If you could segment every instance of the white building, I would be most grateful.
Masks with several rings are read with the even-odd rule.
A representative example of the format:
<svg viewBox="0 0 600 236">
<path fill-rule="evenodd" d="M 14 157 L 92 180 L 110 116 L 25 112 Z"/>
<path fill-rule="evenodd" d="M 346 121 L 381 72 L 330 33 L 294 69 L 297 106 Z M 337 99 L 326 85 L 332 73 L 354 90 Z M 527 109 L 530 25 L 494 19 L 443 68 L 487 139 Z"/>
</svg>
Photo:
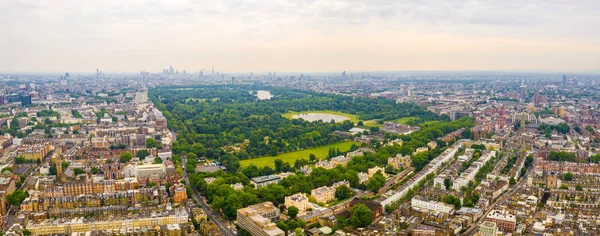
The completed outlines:
<svg viewBox="0 0 600 236">
<path fill-rule="evenodd" d="M 483 236 L 497 236 L 498 234 L 498 230 L 495 222 L 488 221 L 484 221 L 479 227 L 479 233 Z"/>
<path fill-rule="evenodd" d="M 482 155 L 478 160 L 471 164 L 471 166 L 466 170 L 455 180 L 454 179 L 453 188 L 454 189 L 458 191 L 464 186 L 467 186 L 469 182 L 474 180 L 477 173 L 480 169 L 480 168 L 484 166 L 486 162 L 490 160 L 492 157 L 496 155 L 496 151 L 492 151 Z"/>
<path fill-rule="evenodd" d="M 454 211 L 454 206 L 452 205 L 441 202 L 434 201 L 430 201 L 422 200 L 418 197 L 413 197 L 411 200 L 411 205 L 413 209 L 418 210 L 422 210 L 433 211 L 436 213 L 441 213 L 452 214 Z"/>
</svg>

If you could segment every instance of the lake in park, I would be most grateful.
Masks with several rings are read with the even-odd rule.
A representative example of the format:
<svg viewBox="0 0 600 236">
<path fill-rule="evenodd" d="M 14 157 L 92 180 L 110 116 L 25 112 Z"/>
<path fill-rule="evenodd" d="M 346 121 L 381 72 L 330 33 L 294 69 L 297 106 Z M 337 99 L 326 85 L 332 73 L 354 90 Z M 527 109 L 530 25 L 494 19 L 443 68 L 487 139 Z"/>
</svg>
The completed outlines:
<svg viewBox="0 0 600 236">
<path fill-rule="evenodd" d="M 270 92 L 270 91 L 263 90 L 259 90 L 257 91 L 256 92 L 256 96 L 257 96 L 259 100 L 268 100 L 272 98 L 273 96 Z"/>
<path fill-rule="evenodd" d="M 341 122 L 346 120 L 350 120 L 350 118 L 345 116 L 323 113 L 305 113 L 301 114 L 293 115 L 292 118 L 295 119 L 301 118 L 310 122 L 315 121 L 321 120 L 325 122 L 329 122 L 333 119 L 337 124 L 337 122 Z"/>
</svg>

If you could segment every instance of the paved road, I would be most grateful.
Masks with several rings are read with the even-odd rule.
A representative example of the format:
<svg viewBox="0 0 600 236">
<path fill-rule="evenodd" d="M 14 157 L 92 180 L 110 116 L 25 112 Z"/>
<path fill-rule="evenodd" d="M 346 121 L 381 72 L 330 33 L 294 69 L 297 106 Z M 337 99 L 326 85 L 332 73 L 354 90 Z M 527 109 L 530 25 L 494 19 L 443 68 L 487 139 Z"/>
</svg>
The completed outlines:
<svg viewBox="0 0 600 236">
<path fill-rule="evenodd" d="M 226 236 L 233 236 L 237 234 L 231 229 L 229 229 L 220 217 L 219 214 L 214 212 L 202 199 L 200 195 L 196 190 L 190 183 L 189 180 L 189 176 L 187 172 L 183 171 L 185 182 L 186 180 L 186 185 L 191 187 L 193 191 L 194 199 L 200 204 L 202 208 L 206 213 L 208 217 L 217 227 L 222 234 Z M 181 162 L 182 170 L 185 165 L 186 160 L 185 157 L 182 157 L 182 164 Z"/>
<path fill-rule="evenodd" d="M 9 206 L 8 212 L 5 216 L 3 228 L 5 230 L 9 228 L 14 224 L 15 216 L 19 210 L 20 208 L 17 206 Z M 23 190 L 26 186 L 28 182 L 31 175 L 39 170 L 40 166 L 38 166 L 31 171 L 30 171 L 23 182 L 21 187 L 17 189 L 19 190 Z"/>
</svg>

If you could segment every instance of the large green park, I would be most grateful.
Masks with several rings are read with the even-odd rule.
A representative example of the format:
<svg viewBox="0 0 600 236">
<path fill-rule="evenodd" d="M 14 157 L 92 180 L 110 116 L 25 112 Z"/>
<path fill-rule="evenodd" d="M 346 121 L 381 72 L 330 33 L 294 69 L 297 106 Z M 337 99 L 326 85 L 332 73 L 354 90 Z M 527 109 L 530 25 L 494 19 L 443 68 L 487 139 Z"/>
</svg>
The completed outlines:
<svg viewBox="0 0 600 236">
<path fill-rule="evenodd" d="M 149 97 L 157 108 L 162 111 L 168 122 L 169 129 L 177 133 L 173 145 L 173 160 L 178 167 L 182 160 L 181 155 L 186 157 L 185 167 L 191 187 L 205 197 L 213 209 L 219 212 L 228 220 L 235 220 L 238 209 L 262 202 L 284 202 L 284 197 L 301 192 L 310 194 L 313 189 L 324 186 L 329 186 L 339 181 L 348 180 L 352 188 L 376 191 L 386 183 L 382 174 L 377 174 L 365 183 L 359 183 L 358 173 L 363 172 L 374 166 L 386 167 L 388 158 L 397 154 L 410 155 L 416 148 L 423 147 L 432 140 L 440 142 L 437 148 L 411 157 L 412 165 L 417 172 L 427 165 L 431 157 L 439 155 L 446 147 L 438 138 L 461 128 L 474 126 L 472 119 L 466 117 L 451 122 L 448 117 L 439 116 L 418 105 L 410 103 L 398 103 L 393 100 L 343 96 L 290 89 L 256 85 L 233 85 L 196 86 L 184 89 L 177 87 L 157 87 L 149 89 Z M 310 161 L 310 154 L 314 154 L 316 158 L 329 158 L 349 151 L 354 144 L 358 146 L 366 145 L 375 151 L 350 160 L 346 167 L 339 166 L 331 169 L 314 168 L 310 175 L 291 174 L 280 182 L 256 189 L 252 187 L 251 178 L 285 172 L 297 173 L 301 166 L 315 164 Z M 366 144 L 349 141 L 347 135 L 339 135 L 357 126 L 374 128 L 367 130 L 384 138 L 383 143 L 400 138 L 404 140 L 403 145 L 385 146 L 373 139 Z M 416 123 L 423 129 L 407 136 L 383 133 L 375 127 L 381 125 L 382 121 L 395 121 L 399 123 Z M 198 161 L 201 157 L 219 161 L 226 170 L 214 172 L 195 172 Z M 271 99 L 259 100 L 251 91 L 268 90 L 275 96 Z M 290 225 L 305 228 L 301 220 L 291 219 L 277 225 L 283 229 Z M 239 183 L 245 186 L 243 190 L 234 190 L 230 185 Z M 216 178 L 208 185 L 205 178 Z M 391 174 L 398 170 L 386 168 Z M 468 131 L 463 137 L 469 138 Z M 283 161 L 276 164 L 277 158 Z"/>
</svg>

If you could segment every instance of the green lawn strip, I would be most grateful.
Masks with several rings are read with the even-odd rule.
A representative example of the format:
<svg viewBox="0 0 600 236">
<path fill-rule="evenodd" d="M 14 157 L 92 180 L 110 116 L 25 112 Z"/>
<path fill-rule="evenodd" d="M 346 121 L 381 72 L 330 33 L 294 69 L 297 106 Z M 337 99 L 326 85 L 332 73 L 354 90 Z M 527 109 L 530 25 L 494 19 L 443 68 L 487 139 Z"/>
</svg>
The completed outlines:
<svg viewBox="0 0 600 236">
<path fill-rule="evenodd" d="M 296 160 L 304 158 L 304 159 L 309 160 L 309 156 L 312 152 L 318 158 L 326 158 L 330 147 L 338 148 L 342 151 L 346 151 L 350 150 L 351 145 L 354 144 L 360 145 L 360 143 L 352 141 L 344 141 L 328 145 L 312 148 L 285 153 L 280 154 L 276 156 L 266 156 L 248 159 L 239 161 L 242 167 L 248 167 L 251 163 L 260 168 L 267 166 L 274 168 L 274 159 L 280 159 L 293 165 Z"/>
</svg>

